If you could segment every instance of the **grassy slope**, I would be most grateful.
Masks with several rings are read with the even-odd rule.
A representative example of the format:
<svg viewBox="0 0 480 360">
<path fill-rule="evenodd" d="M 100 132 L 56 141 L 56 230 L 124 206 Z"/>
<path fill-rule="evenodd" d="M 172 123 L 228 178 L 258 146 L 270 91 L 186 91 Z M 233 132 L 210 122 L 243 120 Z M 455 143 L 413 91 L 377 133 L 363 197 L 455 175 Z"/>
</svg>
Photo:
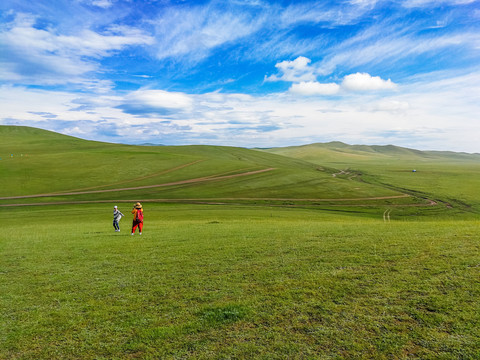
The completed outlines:
<svg viewBox="0 0 480 360">
<path fill-rule="evenodd" d="M 242 148 L 207 146 L 152 147 L 109 144 L 82 140 L 32 128 L 1 126 L 0 131 L 0 178 L 2 185 L 0 196 L 28 195 L 85 189 L 97 190 L 161 184 L 201 177 L 231 174 L 274 167 L 275 170 L 257 175 L 213 182 L 189 184 L 124 192 L 33 199 L 15 200 L 16 203 L 41 201 L 76 200 L 166 199 L 253 198 L 318 199 L 357 198 L 399 195 L 398 191 L 381 186 L 349 181 L 331 176 L 335 170 L 318 166 L 302 160 Z M 399 203 L 412 202 L 416 199 L 399 199 Z M 13 202 L 5 200 L 1 203 Z"/>
<path fill-rule="evenodd" d="M 380 184 L 388 186 L 393 189 L 423 196 L 469 211 L 480 212 L 480 200 L 478 196 L 478 189 L 480 189 L 480 155 L 460 153 L 428 151 L 420 151 L 392 146 L 352 146 L 337 142 L 325 144 L 313 144 L 304 146 L 268 149 L 269 152 L 341 169 L 347 169 L 361 173 L 363 181 L 375 184 Z"/>
</svg>

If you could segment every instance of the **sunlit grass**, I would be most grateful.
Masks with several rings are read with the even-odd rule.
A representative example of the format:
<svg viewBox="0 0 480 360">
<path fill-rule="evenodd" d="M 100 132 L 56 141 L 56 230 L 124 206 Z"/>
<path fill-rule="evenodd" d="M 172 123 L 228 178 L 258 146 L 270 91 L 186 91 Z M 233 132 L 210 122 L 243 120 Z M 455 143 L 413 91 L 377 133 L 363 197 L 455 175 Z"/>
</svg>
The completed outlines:
<svg viewBox="0 0 480 360">
<path fill-rule="evenodd" d="M 5 223 L 0 240 L 0 280 L 1 305 L 0 358 L 46 359 L 177 358 L 370 358 L 475 359 L 480 355 L 478 318 L 480 289 L 478 275 L 480 239 L 478 221 L 393 221 L 385 224 L 380 215 L 376 218 L 361 218 L 303 209 L 176 205 L 163 206 L 148 204 L 143 236 L 129 234 L 130 218 L 121 221 L 122 232 L 114 233 L 110 217 L 110 207 L 90 205 L 0 210 L 2 219 L 15 214 L 13 219 Z"/>
</svg>

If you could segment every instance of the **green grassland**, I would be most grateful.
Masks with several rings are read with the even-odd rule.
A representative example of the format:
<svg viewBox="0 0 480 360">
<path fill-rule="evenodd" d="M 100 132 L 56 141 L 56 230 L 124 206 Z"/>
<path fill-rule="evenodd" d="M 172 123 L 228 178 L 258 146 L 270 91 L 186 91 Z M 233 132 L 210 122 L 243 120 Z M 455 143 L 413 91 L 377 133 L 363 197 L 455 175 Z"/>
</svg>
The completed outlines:
<svg viewBox="0 0 480 360">
<path fill-rule="evenodd" d="M 376 219 L 304 209 L 176 204 L 145 204 L 145 230 L 142 236 L 129 234 L 129 220 L 121 220 L 122 233 L 114 233 L 106 207 L 84 204 L 11 209 L 8 213 L 2 210 L 3 225 L 0 246 L 0 312 L 0 359 L 126 359 L 130 358 L 199 359 L 323 359 L 364 358 L 476 359 L 480 356 L 479 295 L 478 269 L 480 261 L 479 222 L 474 220 L 393 221 L 389 223 Z"/>
<path fill-rule="evenodd" d="M 350 147 L 344 144 L 316 144 L 304 147 L 260 150 L 207 146 L 131 146 L 87 141 L 31 128 L 0 126 L 0 219 L 0 359 L 480 359 L 480 286 L 479 155 L 422 152 L 394 147 Z M 132 202 L 143 201 L 145 212 L 144 234 L 130 236 Z M 127 217 L 120 222 L 121 232 L 113 232 L 111 211 L 115 203 Z"/>
<path fill-rule="evenodd" d="M 294 204 L 299 200 L 332 199 L 359 199 L 357 203 L 365 198 L 400 196 L 402 192 L 383 186 L 358 181 L 353 183 L 347 179 L 332 176 L 338 169 L 315 165 L 310 162 L 243 148 L 204 146 L 133 146 L 101 143 L 82 140 L 31 128 L 0 127 L 0 158 L 0 179 L 3 185 L 0 190 L 0 204 L 73 201 L 140 199 L 191 199 L 216 201 L 230 199 L 237 201 L 269 201 L 273 203 L 284 203 L 285 199 Z M 386 200 L 378 199 L 375 204 L 424 204 L 424 199 L 414 197 Z M 251 175 L 225 178 L 229 176 L 267 169 L 271 170 Z M 205 177 L 211 177 L 207 180 L 190 183 L 178 183 Z M 45 196 L 12 200 L 16 196 L 33 196 L 41 194 Z M 64 193 L 77 192 L 73 196 Z M 299 201 L 304 204 L 312 201 Z"/>
<path fill-rule="evenodd" d="M 269 152 L 307 161 L 312 163 L 344 170 L 348 173 L 345 177 L 351 177 L 357 174 L 356 180 L 363 181 L 414 195 L 419 197 L 433 199 L 449 207 L 461 208 L 465 211 L 478 213 L 480 209 L 480 154 L 472 154 L 432 151 L 420 151 L 392 146 L 352 146 L 337 142 L 325 144 L 313 144 L 304 146 L 268 149 Z"/>
</svg>

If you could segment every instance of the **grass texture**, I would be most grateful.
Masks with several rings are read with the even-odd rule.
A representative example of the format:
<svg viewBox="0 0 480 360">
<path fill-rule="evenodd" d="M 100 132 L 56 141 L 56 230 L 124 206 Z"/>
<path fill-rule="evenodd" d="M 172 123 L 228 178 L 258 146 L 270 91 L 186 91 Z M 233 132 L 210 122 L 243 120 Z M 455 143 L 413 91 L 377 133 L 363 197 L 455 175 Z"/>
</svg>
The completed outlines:
<svg viewBox="0 0 480 360">
<path fill-rule="evenodd" d="M 436 220 L 383 222 L 382 218 L 362 218 L 308 209 L 191 205 L 145 205 L 145 226 L 143 235 L 130 236 L 130 217 L 121 221 L 122 232 L 115 234 L 106 204 L 0 209 L 0 216 L 5 220 L 0 239 L 0 345 L 0 358 L 11 359 L 187 359 L 342 359 L 347 358 L 370 359 L 475 359 L 480 357 L 479 286 L 480 242 L 478 220 Z M 119 207 L 126 215 L 129 210 L 125 204 Z"/>
</svg>

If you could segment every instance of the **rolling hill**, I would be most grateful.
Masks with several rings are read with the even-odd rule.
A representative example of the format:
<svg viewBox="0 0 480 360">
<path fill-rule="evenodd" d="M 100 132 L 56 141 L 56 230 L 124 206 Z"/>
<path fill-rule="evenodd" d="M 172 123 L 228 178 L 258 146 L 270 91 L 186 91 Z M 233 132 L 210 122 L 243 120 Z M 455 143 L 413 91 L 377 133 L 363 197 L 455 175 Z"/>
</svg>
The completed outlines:
<svg viewBox="0 0 480 360">
<path fill-rule="evenodd" d="M 459 153 L 446 151 L 422 151 L 390 145 L 384 146 L 350 145 L 339 142 L 330 142 L 290 147 L 263 149 L 268 152 L 334 168 L 341 169 L 346 173 L 354 173 L 361 174 L 362 181 L 383 186 L 417 196 L 432 199 L 449 207 L 463 208 L 464 210 L 480 212 L 480 200 L 477 193 L 480 188 L 480 154 Z"/>
<path fill-rule="evenodd" d="M 310 144 L 306 145 L 264 149 L 268 152 L 309 161 L 316 163 L 318 162 L 327 163 L 353 162 L 355 163 L 359 161 L 376 162 L 383 160 L 403 160 L 411 162 L 414 161 L 428 161 L 455 162 L 459 161 L 476 162 L 480 162 L 480 154 L 473 154 L 443 151 L 423 151 L 391 145 L 380 146 L 378 145 L 350 145 L 337 141 L 335 142 Z"/>
<path fill-rule="evenodd" d="M 9 126 L 0 126 L 0 205 L 60 203 L 74 202 L 145 201 L 169 202 L 240 203 L 291 206 L 430 206 L 436 202 L 443 204 L 469 206 L 472 199 L 450 199 L 447 194 L 424 191 L 423 187 L 406 186 L 401 178 L 412 178 L 411 167 L 420 164 L 455 165 L 460 159 L 469 164 L 478 164 L 478 155 L 433 153 L 389 146 L 350 146 L 342 143 L 314 144 L 308 146 L 262 150 L 220 146 L 136 146 L 89 141 L 34 128 Z M 385 175 L 393 173 L 398 176 L 391 178 Z"/>
</svg>

